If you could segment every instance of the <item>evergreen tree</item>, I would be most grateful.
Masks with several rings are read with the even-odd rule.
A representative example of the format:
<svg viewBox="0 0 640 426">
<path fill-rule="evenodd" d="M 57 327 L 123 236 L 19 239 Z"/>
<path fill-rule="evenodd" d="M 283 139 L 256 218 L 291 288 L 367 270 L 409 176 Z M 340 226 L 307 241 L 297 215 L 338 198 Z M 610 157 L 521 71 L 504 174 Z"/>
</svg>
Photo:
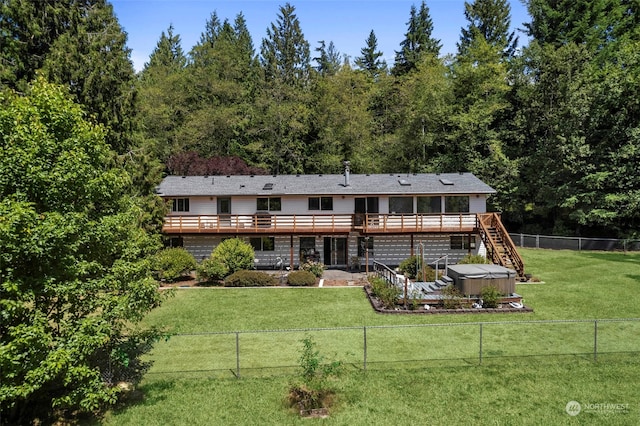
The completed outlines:
<svg viewBox="0 0 640 426">
<path fill-rule="evenodd" d="M 481 37 L 488 43 L 503 52 L 503 56 L 512 56 L 517 46 L 518 40 L 514 32 L 509 32 L 511 21 L 511 9 L 507 0 L 474 0 L 473 3 L 465 2 L 465 17 L 469 23 L 467 28 L 461 28 L 461 34 L 460 41 L 457 45 L 459 54 L 464 54 L 470 47 L 474 40 Z"/>
<path fill-rule="evenodd" d="M 372 29 L 366 41 L 366 47 L 361 49 L 361 56 L 356 58 L 355 61 L 356 66 L 363 70 L 373 78 L 378 78 L 381 73 L 386 72 L 387 66 L 386 62 L 380 59 L 383 55 L 382 51 L 378 51 L 377 39 L 373 30 Z"/>
<path fill-rule="evenodd" d="M 340 60 L 340 53 L 336 51 L 335 47 L 333 42 L 330 42 L 328 48 L 324 46 L 326 41 L 322 40 L 319 47 L 314 50 L 319 53 L 320 56 L 312 59 L 317 63 L 316 71 L 322 76 L 331 76 L 336 74 L 340 68 L 341 65 Z"/>
<path fill-rule="evenodd" d="M 164 30 L 139 77 L 139 101 L 141 116 L 141 126 L 148 145 L 156 157 L 163 161 L 169 156 L 174 146 L 180 142 L 177 136 L 177 131 L 186 118 L 188 107 L 187 96 L 184 78 L 184 72 L 187 60 L 183 52 L 179 35 L 173 33 L 173 27 L 169 26 L 165 34 Z"/>
<path fill-rule="evenodd" d="M 413 4 L 410 11 L 410 19 L 407 23 L 408 29 L 404 39 L 400 44 L 401 50 L 396 52 L 395 61 L 393 71 L 393 75 L 402 75 L 407 73 L 416 68 L 423 55 L 427 54 L 438 57 L 440 52 L 441 47 L 440 40 L 436 39 L 432 37 L 433 25 L 429 10 L 425 2 L 423 1 L 418 12 Z"/>
<path fill-rule="evenodd" d="M 261 59 L 267 81 L 278 80 L 290 86 L 305 85 L 309 77 L 310 65 L 310 47 L 302 32 L 299 21 L 295 13 L 295 7 L 287 3 L 280 8 L 277 21 L 267 29 L 267 37 L 262 40 Z"/>
</svg>

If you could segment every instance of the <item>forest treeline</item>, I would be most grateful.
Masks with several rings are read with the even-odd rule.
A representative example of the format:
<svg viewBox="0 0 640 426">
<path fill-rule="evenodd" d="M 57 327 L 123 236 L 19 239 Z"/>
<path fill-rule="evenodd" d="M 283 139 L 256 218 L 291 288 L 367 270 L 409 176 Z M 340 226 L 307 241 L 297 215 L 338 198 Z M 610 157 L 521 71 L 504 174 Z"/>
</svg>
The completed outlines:
<svg viewBox="0 0 640 426">
<path fill-rule="evenodd" d="M 103 0 L 26 1 L 8 0 L 0 5 L 0 75 L 2 88 L 20 92 L 38 75 L 66 87 L 93 119 L 107 128 L 107 140 L 120 162 L 132 175 L 137 193 L 149 195 L 163 174 L 222 170 L 226 173 L 341 173 L 343 160 L 349 159 L 354 173 L 472 172 L 497 190 L 490 209 L 501 211 L 511 230 L 583 236 L 637 237 L 640 218 L 640 29 L 638 0 L 526 0 L 530 19 L 522 30 L 529 40 L 527 46 L 518 46 L 518 34 L 511 31 L 511 10 L 508 0 L 478 0 L 465 2 L 466 27 L 462 28 L 456 54 L 442 56 L 440 40 L 435 39 L 427 1 L 410 7 L 403 39 L 391 65 L 384 62 L 374 31 L 364 38 L 360 56 L 345 58 L 330 40 L 308 42 L 292 4 L 281 5 L 262 40 L 253 41 L 242 13 L 230 18 L 212 12 L 197 44 L 186 49 L 171 25 L 160 37 L 143 70 L 135 74 L 123 31 L 109 3 Z"/>
</svg>

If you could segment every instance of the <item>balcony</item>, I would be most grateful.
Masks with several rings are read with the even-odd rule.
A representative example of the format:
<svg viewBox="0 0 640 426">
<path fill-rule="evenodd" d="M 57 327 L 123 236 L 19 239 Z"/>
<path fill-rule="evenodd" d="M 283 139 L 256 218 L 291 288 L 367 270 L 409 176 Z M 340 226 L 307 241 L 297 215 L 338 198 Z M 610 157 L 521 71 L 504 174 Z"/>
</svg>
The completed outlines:
<svg viewBox="0 0 640 426">
<path fill-rule="evenodd" d="M 477 227 L 477 215 L 472 213 L 454 214 L 416 214 L 400 215 L 378 214 L 311 215 L 286 215 L 262 213 L 253 215 L 173 215 L 165 217 L 162 231 L 168 234 L 186 234 L 190 233 L 213 234 L 327 234 L 348 233 L 352 231 L 358 231 L 364 234 L 409 233 L 473 232 Z"/>
</svg>

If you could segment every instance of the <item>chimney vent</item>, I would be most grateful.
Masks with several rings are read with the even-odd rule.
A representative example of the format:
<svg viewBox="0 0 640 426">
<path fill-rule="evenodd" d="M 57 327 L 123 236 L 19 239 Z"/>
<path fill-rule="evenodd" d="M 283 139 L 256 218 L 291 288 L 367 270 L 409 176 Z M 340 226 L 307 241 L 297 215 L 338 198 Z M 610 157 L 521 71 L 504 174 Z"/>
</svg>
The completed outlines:
<svg viewBox="0 0 640 426">
<path fill-rule="evenodd" d="M 350 161 L 345 161 L 347 160 L 343 161 L 344 169 L 345 182 L 344 186 L 347 187 L 351 186 L 350 185 Z"/>
</svg>

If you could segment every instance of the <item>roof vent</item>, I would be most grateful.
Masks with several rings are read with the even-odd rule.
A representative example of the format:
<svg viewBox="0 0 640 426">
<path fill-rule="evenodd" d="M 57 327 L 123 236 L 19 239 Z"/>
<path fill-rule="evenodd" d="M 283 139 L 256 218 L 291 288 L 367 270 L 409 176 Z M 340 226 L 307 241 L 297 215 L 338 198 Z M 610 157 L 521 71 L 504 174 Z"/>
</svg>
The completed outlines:
<svg viewBox="0 0 640 426">
<path fill-rule="evenodd" d="M 451 180 L 444 178 L 439 178 L 440 182 L 444 185 L 454 185 L 454 184 Z"/>
<path fill-rule="evenodd" d="M 266 183 L 263 188 L 263 190 L 272 190 L 274 185 L 273 183 Z"/>
</svg>

